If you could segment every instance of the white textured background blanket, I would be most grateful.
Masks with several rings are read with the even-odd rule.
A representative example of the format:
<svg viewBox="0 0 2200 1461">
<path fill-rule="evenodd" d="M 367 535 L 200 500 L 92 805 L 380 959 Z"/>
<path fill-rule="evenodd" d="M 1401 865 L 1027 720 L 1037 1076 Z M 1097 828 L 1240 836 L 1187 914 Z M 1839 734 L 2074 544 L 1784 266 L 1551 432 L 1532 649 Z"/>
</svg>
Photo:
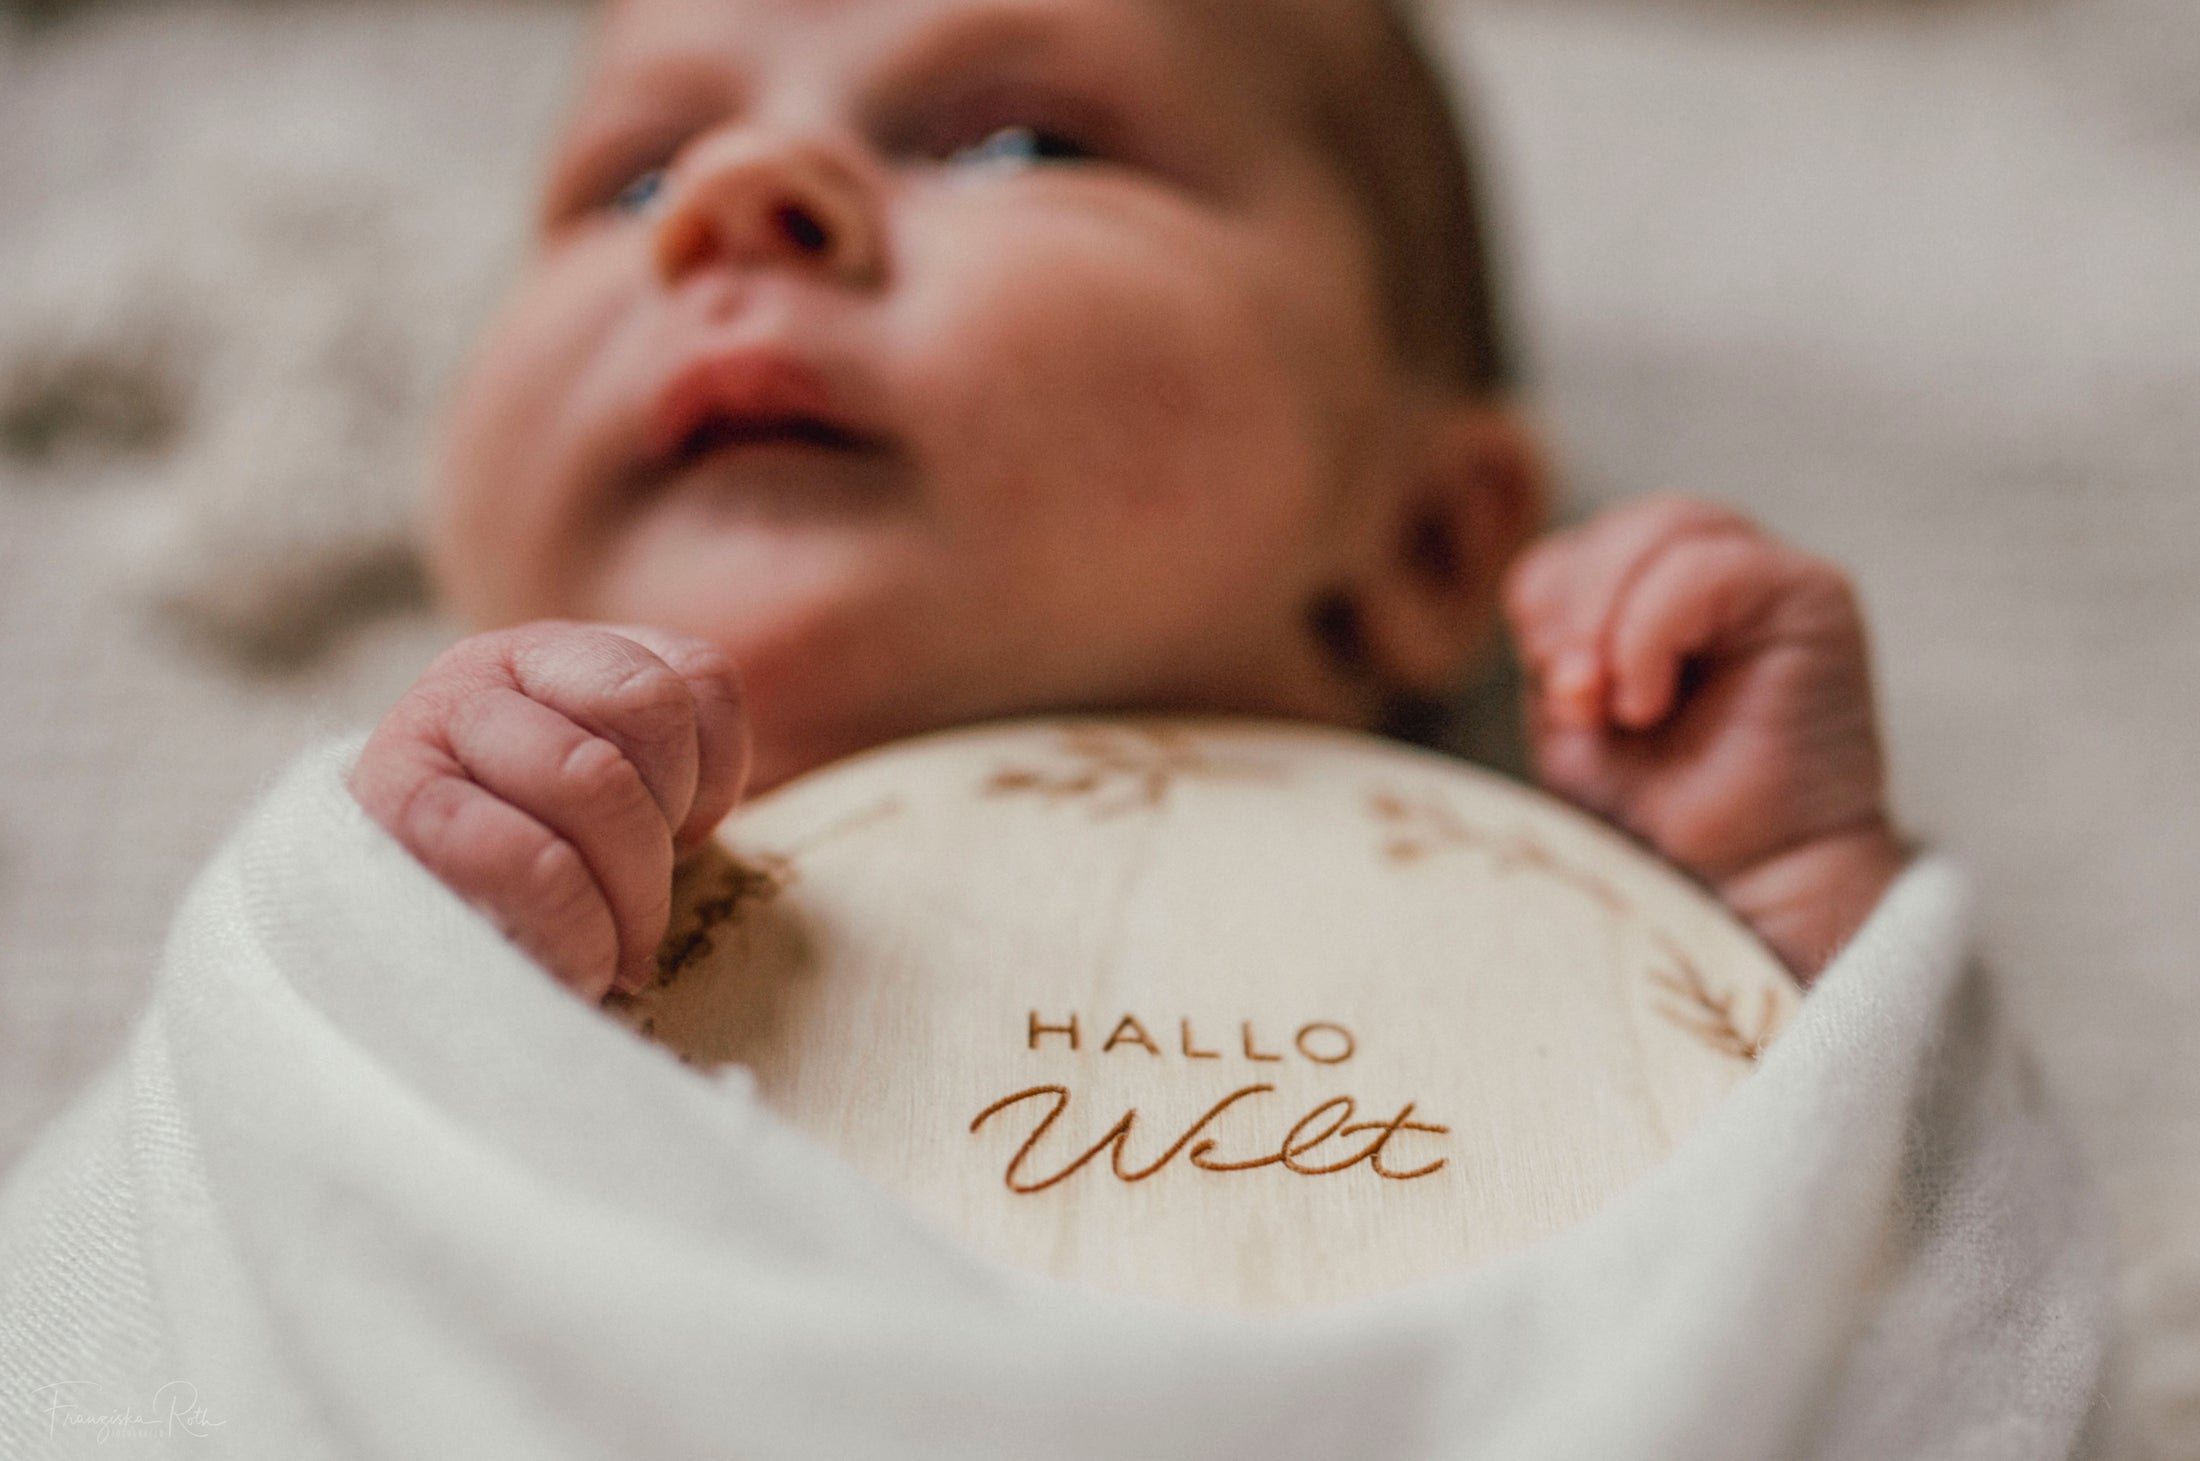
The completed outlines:
<svg viewBox="0 0 2200 1461">
<path fill-rule="evenodd" d="M 2200 769 L 2200 9 L 2183 0 L 1541 4 L 1505 0 L 1456 23 L 1506 190 L 1542 404 L 1582 502 L 1663 486 L 1722 496 L 1857 569 L 1875 617 L 1904 815 L 1978 872 L 1985 944 L 2109 1198 L 2119 1247 L 2121 1335 L 2103 1454 L 2151 1460 L 2200 1456 Z M 319 729 L 364 722 L 399 691 L 448 631 L 407 603 L 402 524 L 442 380 L 494 295 L 569 68 L 581 12 L 556 0 L 361 0 L 282 7 L 175 0 L 85 9 L 34 29 L 18 3 L 0 30 L 0 1163 L 120 1044 L 180 889 L 258 784 Z"/>
</svg>

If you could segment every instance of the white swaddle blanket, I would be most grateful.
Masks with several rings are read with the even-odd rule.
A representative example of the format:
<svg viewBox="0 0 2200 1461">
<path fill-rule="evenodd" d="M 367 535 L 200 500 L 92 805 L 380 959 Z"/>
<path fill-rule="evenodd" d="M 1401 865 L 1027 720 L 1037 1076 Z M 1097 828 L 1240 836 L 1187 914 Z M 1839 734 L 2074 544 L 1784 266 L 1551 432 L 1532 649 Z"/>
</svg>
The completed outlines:
<svg viewBox="0 0 2200 1461">
<path fill-rule="evenodd" d="M 312 754 L 272 793 L 201 880 L 180 914 L 151 1007 L 121 1060 L 50 1130 L 0 1190 L 0 1457 L 133 1453 L 284 1458 L 1079 1457 L 1533 1458 L 2054 1457 L 2072 1453 L 2094 1394 L 2105 1329 L 2103 1243 L 2087 1190 L 1966 954 L 1960 879 L 1932 861 L 1908 873 L 1749 1080 L 1659 1168 L 1588 1222 L 1491 1267 L 1345 1307 L 1261 1320 L 1188 1313 L 1070 1290 L 966 1253 L 753 1101 L 743 1078 L 703 1078 L 558 989 L 361 816 L 341 783 L 356 741 Z"/>
</svg>

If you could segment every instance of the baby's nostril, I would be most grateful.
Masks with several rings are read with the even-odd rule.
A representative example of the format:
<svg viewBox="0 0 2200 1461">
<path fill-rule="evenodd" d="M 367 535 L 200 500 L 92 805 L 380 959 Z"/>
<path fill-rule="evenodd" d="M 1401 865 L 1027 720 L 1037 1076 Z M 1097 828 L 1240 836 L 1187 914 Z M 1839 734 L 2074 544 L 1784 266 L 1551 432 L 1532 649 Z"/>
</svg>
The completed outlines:
<svg viewBox="0 0 2200 1461">
<path fill-rule="evenodd" d="M 804 253 L 815 254 L 824 252 L 831 241 L 824 225 L 810 212 L 798 205 L 789 204 L 781 207 L 776 214 L 776 222 L 786 238 Z"/>
</svg>

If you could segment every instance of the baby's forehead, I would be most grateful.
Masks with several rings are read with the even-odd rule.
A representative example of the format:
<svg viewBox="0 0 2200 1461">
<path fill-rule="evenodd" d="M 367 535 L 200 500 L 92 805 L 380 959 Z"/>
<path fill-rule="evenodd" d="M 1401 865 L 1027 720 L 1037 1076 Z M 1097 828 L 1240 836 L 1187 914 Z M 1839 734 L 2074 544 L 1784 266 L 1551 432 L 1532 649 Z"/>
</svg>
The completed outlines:
<svg viewBox="0 0 2200 1461">
<path fill-rule="evenodd" d="M 843 47 L 868 41 L 874 49 L 943 30 L 999 28 L 1036 36 L 1051 31 L 1073 38 L 1081 27 L 1130 28 L 1208 83 L 1211 96 L 1256 94 L 1287 111 L 1311 115 L 1334 101 L 1347 76 L 1365 76 L 1378 0 L 609 0 L 597 52 L 598 71 L 643 57 L 657 63 L 676 62 L 682 54 L 749 50 L 767 36 L 784 43 L 815 37 Z"/>
</svg>

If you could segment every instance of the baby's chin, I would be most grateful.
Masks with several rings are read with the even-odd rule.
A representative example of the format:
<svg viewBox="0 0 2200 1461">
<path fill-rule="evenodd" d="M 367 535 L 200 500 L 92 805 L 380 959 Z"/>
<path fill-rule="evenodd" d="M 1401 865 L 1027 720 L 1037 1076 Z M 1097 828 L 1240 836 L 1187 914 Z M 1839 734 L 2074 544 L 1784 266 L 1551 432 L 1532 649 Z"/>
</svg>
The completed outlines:
<svg viewBox="0 0 2200 1461">
<path fill-rule="evenodd" d="M 939 683 L 938 635 L 924 632 L 936 616 L 895 555 L 861 543 L 811 541 L 770 545 L 692 543 L 693 551 L 627 555 L 607 561 L 587 589 L 563 605 L 557 615 L 606 623 L 656 626 L 708 640 L 726 652 L 741 674 L 753 745 L 752 792 L 761 792 L 819 766 L 876 745 L 955 722 L 962 709 Z"/>
</svg>

